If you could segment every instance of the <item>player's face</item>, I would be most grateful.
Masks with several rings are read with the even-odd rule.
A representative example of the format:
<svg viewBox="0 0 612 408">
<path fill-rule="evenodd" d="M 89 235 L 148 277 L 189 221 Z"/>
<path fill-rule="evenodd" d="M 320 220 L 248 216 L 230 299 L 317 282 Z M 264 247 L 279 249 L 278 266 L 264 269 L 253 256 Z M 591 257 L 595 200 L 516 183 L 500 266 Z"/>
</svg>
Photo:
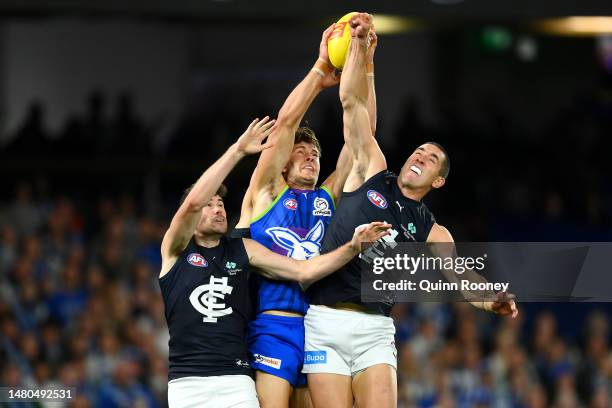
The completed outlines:
<svg viewBox="0 0 612 408">
<path fill-rule="evenodd" d="M 196 230 L 202 234 L 225 234 L 227 231 L 227 225 L 226 212 L 223 200 L 219 195 L 215 195 L 202 210 L 202 216 Z"/>
<path fill-rule="evenodd" d="M 320 153 L 315 145 L 305 142 L 301 142 L 294 145 L 290 158 L 283 172 L 286 180 L 297 184 L 303 184 L 315 186 L 318 179 L 320 168 Z"/>
<path fill-rule="evenodd" d="M 445 180 L 440 174 L 442 163 L 445 158 L 444 152 L 436 146 L 431 144 L 425 144 L 418 147 L 407 160 L 401 170 L 400 175 L 400 183 L 404 186 L 411 188 L 439 188 L 444 184 Z"/>
</svg>

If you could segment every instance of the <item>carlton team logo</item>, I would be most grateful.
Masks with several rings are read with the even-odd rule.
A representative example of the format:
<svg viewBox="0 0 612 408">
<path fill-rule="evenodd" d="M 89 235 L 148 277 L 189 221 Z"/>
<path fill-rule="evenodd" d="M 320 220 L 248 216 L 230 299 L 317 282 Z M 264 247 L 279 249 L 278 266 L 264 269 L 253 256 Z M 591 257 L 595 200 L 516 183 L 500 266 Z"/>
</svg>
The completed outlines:
<svg viewBox="0 0 612 408">
<path fill-rule="evenodd" d="M 382 209 L 386 209 L 388 206 L 388 201 L 378 192 L 374 190 L 370 190 L 367 192 L 367 196 L 371 203 L 378 207 Z"/>
<path fill-rule="evenodd" d="M 206 259 L 201 255 L 197 253 L 192 253 L 187 256 L 187 259 L 188 263 L 194 266 L 199 267 L 207 267 L 208 263 Z"/>
<path fill-rule="evenodd" d="M 289 199 L 285 199 L 283 202 L 284 207 L 288 209 L 293 211 L 297 210 L 298 204 L 296 199 L 292 198 L 287 198 Z"/>
<path fill-rule="evenodd" d="M 228 285 L 228 277 L 218 278 L 210 276 L 209 282 L 194 289 L 190 295 L 189 300 L 194 308 L 203 315 L 203 322 L 208 323 L 216 323 L 220 317 L 228 315 L 232 313 L 232 308 L 227 306 L 223 303 L 225 296 L 232 293 L 233 287 Z"/>
</svg>

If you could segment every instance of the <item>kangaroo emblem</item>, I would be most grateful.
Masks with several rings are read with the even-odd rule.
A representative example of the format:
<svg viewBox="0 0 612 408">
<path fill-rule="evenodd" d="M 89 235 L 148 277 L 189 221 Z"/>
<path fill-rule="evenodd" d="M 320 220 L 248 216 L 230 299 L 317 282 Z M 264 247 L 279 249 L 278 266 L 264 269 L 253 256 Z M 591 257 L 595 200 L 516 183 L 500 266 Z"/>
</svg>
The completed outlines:
<svg viewBox="0 0 612 408">
<path fill-rule="evenodd" d="M 266 233 L 270 236 L 277 245 L 288 251 L 287 256 L 299 260 L 306 260 L 319 254 L 320 244 L 323 237 L 325 228 L 323 223 L 320 219 L 311 230 L 302 239 L 299 235 L 287 228 L 279 227 L 273 227 L 266 229 Z"/>
</svg>

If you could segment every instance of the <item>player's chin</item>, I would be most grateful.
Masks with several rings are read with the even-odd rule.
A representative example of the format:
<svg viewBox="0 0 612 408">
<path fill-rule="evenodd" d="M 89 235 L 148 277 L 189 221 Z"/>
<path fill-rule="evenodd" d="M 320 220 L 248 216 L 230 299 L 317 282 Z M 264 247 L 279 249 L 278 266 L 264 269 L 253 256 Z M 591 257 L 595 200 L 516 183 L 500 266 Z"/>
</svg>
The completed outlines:
<svg viewBox="0 0 612 408">
<path fill-rule="evenodd" d="M 212 229 L 214 233 L 222 234 L 226 234 L 228 229 L 227 227 L 227 223 L 213 223 L 212 228 Z"/>
<path fill-rule="evenodd" d="M 306 170 L 302 172 L 302 178 L 306 183 L 311 184 L 316 184 L 318 177 L 318 172 L 314 172 Z"/>
</svg>

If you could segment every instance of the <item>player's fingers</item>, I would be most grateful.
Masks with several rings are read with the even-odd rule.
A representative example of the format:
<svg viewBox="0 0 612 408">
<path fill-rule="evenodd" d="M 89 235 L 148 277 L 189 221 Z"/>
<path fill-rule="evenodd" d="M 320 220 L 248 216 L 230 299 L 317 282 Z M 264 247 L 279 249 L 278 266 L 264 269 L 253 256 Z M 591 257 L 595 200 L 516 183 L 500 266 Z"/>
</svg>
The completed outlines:
<svg viewBox="0 0 612 408">
<path fill-rule="evenodd" d="M 251 130 L 256 125 L 259 120 L 259 118 L 255 118 L 249 125 L 247 129 L 247 130 Z"/>
<path fill-rule="evenodd" d="M 323 32 L 322 37 L 322 41 L 328 42 L 327 41 L 332 33 L 334 29 L 335 25 L 335 23 L 333 23 Z"/>
<path fill-rule="evenodd" d="M 263 131 L 267 131 L 271 129 L 277 120 L 273 119 L 264 124 L 261 128 Z"/>
<path fill-rule="evenodd" d="M 261 145 L 261 151 L 268 149 L 274 146 L 276 144 L 268 140 L 267 142 Z"/>
<path fill-rule="evenodd" d="M 266 116 L 257 123 L 256 123 L 254 127 L 255 130 L 259 129 L 263 125 L 267 123 L 270 118 L 268 117 L 270 116 Z"/>
</svg>

